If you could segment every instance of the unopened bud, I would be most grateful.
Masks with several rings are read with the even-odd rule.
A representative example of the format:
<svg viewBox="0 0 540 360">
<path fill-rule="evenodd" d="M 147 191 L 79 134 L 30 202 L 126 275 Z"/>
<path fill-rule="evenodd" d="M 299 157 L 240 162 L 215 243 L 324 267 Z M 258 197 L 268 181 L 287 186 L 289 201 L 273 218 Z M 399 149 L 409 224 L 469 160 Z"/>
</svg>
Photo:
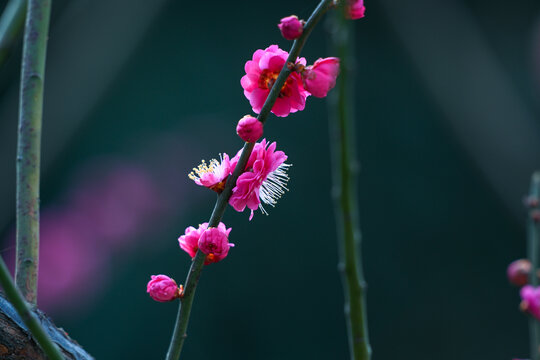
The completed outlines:
<svg viewBox="0 0 540 360">
<path fill-rule="evenodd" d="M 160 302 L 166 302 L 171 301 L 181 296 L 181 292 L 183 292 L 183 288 L 182 286 L 179 288 L 176 283 L 173 279 L 165 275 L 152 275 L 150 280 L 147 285 L 147 292 L 153 300 Z"/>
<path fill-rule="evenodd" d="M 348 0 L 347 9 L 347 15 L 350 19 L 354 19 L 352 20 L 363 18 L 365 15 L 365 10 L 364 1 L 362 0 Z"/>
<path fill-rule="evenodd" d="M 303 32 L 303 21 L 298 19 L 298 16 L 292 15 L 281 19 L 280 23 L 278 25 L 279 28 L 283 37 L 288 40 L 294 40 L 301 36 Z"/>
<path fill-rule="evenodd" d="M 254 117 L 249 115 L 245 115 L 242 119 L 239 120 L 236 130 L 240 138 L 246 142 L 255 143 L 263 134 L 263 124 Z"/>
<path fill-rule="evenodd" d="M 507 276 L 510 283 L 516 286 L 522 287 L 528 283 L 528 278 L 531 271 L 531 264 L 529 260 L 525 259 L 514 260 L 508 267 L 507 270 Z"/>
</svg>

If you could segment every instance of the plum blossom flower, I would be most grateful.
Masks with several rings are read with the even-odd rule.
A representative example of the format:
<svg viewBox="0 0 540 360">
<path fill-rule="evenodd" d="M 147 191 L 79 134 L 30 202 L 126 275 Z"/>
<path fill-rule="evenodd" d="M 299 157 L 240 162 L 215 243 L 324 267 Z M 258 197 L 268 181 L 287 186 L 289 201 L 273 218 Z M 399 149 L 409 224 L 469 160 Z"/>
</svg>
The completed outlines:
<svg viewBox="0 0 540 360">
<path fill-rule="evenodd" d="M 276 45 L 272 45 L 264 50 L 258 49 L 253 55 L 252 60 L 246 61 L 245 68 L 246 75 L 242 77 L 241 82 L 245 95 L 249 101 L 255 113 L 260 113 L 263 105 L 269 94 L 270 90 L 275 82 L 280 72 L 287 60 L 288 53 L 280 48 Z M 310 93 L 304 89 L 300 75 L 294 71 L 289 76 L 285 83 L 282 87 L 278 97 L 271 111 L 277 116 L 284 117 L 305 108 L 305 102 Z M 298 58 L 296 62 L 296 66 L 305 66 L 306 62 L 305 58 Z"/>
<path fill-rule="evenodd" d="M 365 10 L 364 1 L 362 0 L 349 0 L 347 6 L 347 14 L 349 18 L 354 20 L 357 19 L 363 18 L 365 15 Z"/>
<path fill-rule="evenodd" d="M 224 225 L 216 228 L 207 228 L 200 237 L 198 244 L 201 251 L 206 254 L 205 265 L 223 260 L 228 254 L 230 247 L 234 247 L 234 244 L 228 242 L 228 236 L 232 228 L 226 229 Z"/>
<path fill-rule="evenodd" d="M 249 115 L 245 115 L 242 119 L 239 120 L 236 130 L 240 138 L 246 142 L 255 142 L 262 136 L 263 132 L 263 124 L 256 118 Z"/>
<path fill-rule="evenodd" d="M 147 285 L 147 292 L 153 300 L 160 302 L 168 302 L 180 297 L 182 287 L 179 288 L 176 283 L 173 279 L 165 275 L 152 275 L 150 280 Z"/>
<path fill-rule="evenodd" d="M 521 310 L 525 311 L 529 313 L 538 320 L 540 320 L 540 287 L 534 287 L 530 285 L 525 285 L 527 286 L 522 287 L 520 291 L 520 295 L 522 299 L 520 306 Z"/>
<path fill-rule="evenodd" d="M 297 16 L 293 15 L 281 19 L 278 26 L 283 37 L 288 40 L 294 40 L 301 36 L 303 32 L 303 20 L 299 20 Z"/>
<path fill-rule="evenodd" d="M 337 77 L 339 73 L 339 64 L 340 66 L 339 58 L 333 57 L 326 58 L 320 58 L 312 65 L 306 67 L 302 72 L 302 76 L 305 89 L 310 92 L 314 96 L 320 98 L 326 97 L 329 90 L 330 90 L 335 86 Z"/>
<path fill-rule="evenodd" d="M 208 228 L 208 223 L 207 222 L 200 224 L 197 229 L 191 226 L 185 229 L 185 234 L 178 238 L 180 247 L 185 251 L 193 258 L 194 258 L 199 248 L 199 241 L 202 235 Z M 220 223 L 217 228 L 221 232 L 228 236 L 232 228 L 227 229 L 224 223 Z"/>
<path fill-rule="evenodd" d="M 219 193 L 223 191 L 227 177 L 231 174 L 234 169 L 230 164 L 229 156 L 225 153 L 222 156 L 220 153 L 220 162 L 215 159 L 211 159 L 209 165 L 202 159 L 202 163 L 189 174 L 188 177 L 196 183 L 197 185 L 204 186 Z"/>
<path fill-rule="evenodd" d="M 259 208 L 263 214 L 268 214 L 260 202 L 274 206 L 287 189 L 286 185 L 289 179 L 287 170 L 292 165 L 285 163 L 287 157 L 283 151 L 275 151 L 276 147 L 276 142 L 268 144 L 264 138 L 260 143 L 255 144 L 254 148 L 246 165 L 245 171 L 238 179 L 229 202 L 236 211 L 243 212 L 246 206 L 251 210 L 250 221 L 252 218 L 255 210 Z M 231 160 L 231 166 L 237 164 L 241 151 Z"/>
</svg>

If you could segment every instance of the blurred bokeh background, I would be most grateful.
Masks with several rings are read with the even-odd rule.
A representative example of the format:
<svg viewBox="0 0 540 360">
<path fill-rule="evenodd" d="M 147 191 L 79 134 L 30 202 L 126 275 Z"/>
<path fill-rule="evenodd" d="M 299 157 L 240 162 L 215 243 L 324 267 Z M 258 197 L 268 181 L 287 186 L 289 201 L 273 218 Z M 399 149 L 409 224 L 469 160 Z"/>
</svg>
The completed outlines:
<svg viewBox="0 0 540 360">
<path fill-rule="evenodd" d="M 369 284 L 368 313 L 374 359 L 448 360 L 463 359 L 508 359 L 527 356 L 527 318 L 518 311 L 519 294 L 506 283 L 505 270 L 509 262 L 525 255 L 525 212 L 521 205 L 532 171 L 540 166 L 540 3 L 535 0 L 508 1 L 496 0 L 381 0 L 366 3 L 367 17 L 357 21 L 356 127 L 361 170 L 358 186 L 366 277 Z M 280 0 L 253 2 L 146 0 L 54 0 L 46 73 L 42 163 L 42 235 L 39 305 L 98 359 L 158 359 L 166 352 L 178 305 L 152 302 L 144 290 L 151 274 L 165 273 L 183 283 L 191 259 L 178 248 L 177 239 L 186 227 L 208 221 L 215 195 L 189 181 L 187 173 L 203 159 L 211 159 L 221 152 L 233 154 L 242 146 L 233 129 L 238 119 L 252 111 L 240 85 L 244 64 L 256 50 L 275 43 L 287 50 L 291 44 L 280 37 L 276 25 L 280 18 L 293 13 L 306 19 L 317 2 Z M 236 245 L 224 262 L 206 267 L 199 285 L 184 351 L 185 359 L 347 359 L 342 289 L 337 271 L 337 249 L 331 200 L 327 108 L 326 101 L 309 97 L 306 110 L 284 118 L 270 118 L 264 134 L 288 154 L 291 163 L 289 191 L 267 217 L 257 212 L 253 220 L 229 209 L 223 221 L 233 228 L 231 239 Z M 19 41 L 0 73 L 0 221 L 1 256 L 13 258 L 16 129 L 21 45 Z M 310 61 L 330 55 L 324 23 L 315 30 L 302 55 Z"/>
</svg>

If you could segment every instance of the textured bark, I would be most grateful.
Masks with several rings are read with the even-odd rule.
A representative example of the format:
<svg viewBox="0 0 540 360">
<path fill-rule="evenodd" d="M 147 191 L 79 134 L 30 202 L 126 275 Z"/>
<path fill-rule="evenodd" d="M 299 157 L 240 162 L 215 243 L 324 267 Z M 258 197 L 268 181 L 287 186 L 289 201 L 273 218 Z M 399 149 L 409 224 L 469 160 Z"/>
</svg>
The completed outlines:
<svg viewBox="0 0 540 360">
<path fill-rule="evenodd" d="M 0 293 L 0 359 L 5 360 L 47 360 L 47 358 L 39 346 L 35 341 L 19 316 L 11 304 Z M 60 348 L 66 359 L 77 360 L 89 360 L 93 359 L 77 342 L 70 338 L 64 330 L 55 326 L 49 317 L 39 310 L 34 310 L 34 313 L 40 321 L 42 326 L 52 339 Z"/>
</svg>

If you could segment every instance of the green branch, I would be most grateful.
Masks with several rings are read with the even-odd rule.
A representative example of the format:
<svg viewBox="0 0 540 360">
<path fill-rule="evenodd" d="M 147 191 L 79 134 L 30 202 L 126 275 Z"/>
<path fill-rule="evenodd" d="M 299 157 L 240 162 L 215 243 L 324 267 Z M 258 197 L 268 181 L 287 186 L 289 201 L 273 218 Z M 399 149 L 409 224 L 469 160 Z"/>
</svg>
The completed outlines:
<svg viewBox="0 0 540 360">
<path fill-rule="evenodd" d="M 0 256 L 0 284 L 4 290 L 7 298 L 15 308 L 17 312 L 30 331 L 37 342 L 50 360 L 65 360 L 59 349 L 51 339 L 49 335 L 45 332 L 37 318 L 33 315 L 20 292 L 17 289 L 2 258 Z"/>
<path fill-rule="evenodd" d="M 19 121 L 17 159 L 16 236 L 17 253 L 16 264 L 16 285 L 30 304 L 35 305 L 37 300 L 38 267 L 39 247 L 39 198 L 40 154 L 43 100 L 43 90 L 46 52 L 51 4 L 51 0 L 29 0 L 28 5 L 25 27 L 22 62 L 19 107 Z"/>
<path fill-rule="evenodd" d="M 529 275 L 529 284 L 535 287 L 538 286 L 539 281 L 537 274 L 539 263 L 540 239 L 540 222 L 535 218 L 534 213 L 539 211 L 537 207 L 535 206 L 529 208 L 529 212 L 527 222 L 527 229 L 528 257 L 531 263 L 531 271 Z M 529 320 L 529 328 L 531 360 L 540 360 L 540 323 L 538 320 L 531 316 Z M 536 203 L 540 197 L 540 172 L 536 172 L 532 175 L 530 187 L 529 199 L 535 199 Z"/>
<path fill-rule="evenodd" d="M 181 301 L 173 334 L 166 359 L 169 360 L 177 360 L 180 355 L 185 338 L 195 291 L 204 264 L 205 254 L 198 250 L 190 268 L 184 287 L 184 295 Z M 291 72 L 287 65 L 290 63 L 295 63 L 306 41 L 314 27 L 319 21 L 327 10 L 332 6 L 332 0 L 322 0 L 309 18 L 304 27 L 303 33 L 293 44 L 286 62 L 270 91 L 258 117 L 259 121 L 264 124 L 266 121 L 283 85 Z M 216 227 L 220 223 L 237 180 L 243 171 L 255 144 L 253 143 L 245 143 L 241 155 L 232 175 L 227 180 L 224 190 L 218 197 L 209 222 L 209 227 Z"/>
<path fill-rule="evenodd" d="M 361 251 L 361 235 L 358 223 L 358 205 L 356 189 L 356 175 L 358 167 L 355 151 L 354 106 L 354 77 L 353 70 L 355 62 L 354 55 L 354 35 L 353 28 L 354 22 L 345 18 L 343 4 L 340 11 L 336 11 L 331 28 L 333 46 L 340 60 L 340 74 L 337 81 L 337 88 L 330 98 L 330 108 L 331 112 L 330 121 L 331 135 L 330 144 L 332 151 L 333 193 L 338 234 L 339 254 L 339 268 L 341 273 L 345 300 L 344 311 L 347 324 L 350 354 L 351 360 L 369 360 L 371 356 L 371 350 L 368 336 L 366 302 L 365 296 L 366 284 L 363 273 Z"/>
</svg>

